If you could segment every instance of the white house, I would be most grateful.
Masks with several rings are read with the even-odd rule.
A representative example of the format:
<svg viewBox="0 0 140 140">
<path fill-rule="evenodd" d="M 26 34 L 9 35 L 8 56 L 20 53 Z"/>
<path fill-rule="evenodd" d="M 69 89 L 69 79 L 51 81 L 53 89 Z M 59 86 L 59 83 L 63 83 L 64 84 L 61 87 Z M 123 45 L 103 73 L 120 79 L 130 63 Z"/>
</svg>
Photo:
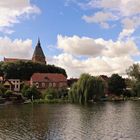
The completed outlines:
<svg viewBox="0 0 140 140">
<path fill-rule="evenodd" d="M 19 92 L 20 91 L 21 83 L 20 79 L 8 79 L 8 81 L 10 81 L 13 85 L 14 86 L 13 90 L 17 92 Z"/>
</svg>

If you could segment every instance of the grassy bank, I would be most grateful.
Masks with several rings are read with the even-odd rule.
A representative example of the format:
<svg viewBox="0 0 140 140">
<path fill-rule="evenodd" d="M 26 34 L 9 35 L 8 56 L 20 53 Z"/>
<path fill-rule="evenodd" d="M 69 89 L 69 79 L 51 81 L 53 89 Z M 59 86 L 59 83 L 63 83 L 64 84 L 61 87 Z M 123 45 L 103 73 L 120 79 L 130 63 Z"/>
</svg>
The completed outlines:
<svg viewBox="0 0 140 140">
<path fill-rule="evenodd" d="M 70 103 L 70 101 L 69 100 L 59 99 L 54 99 L 50 100 L 46 99 L 38 99 L 36 100 L 35 100 L 31 103 L 37 104 L 41 104 L 50 103 L 48 104 L 53 103 L 51 104 L 56 103 Z"/>
</svg>

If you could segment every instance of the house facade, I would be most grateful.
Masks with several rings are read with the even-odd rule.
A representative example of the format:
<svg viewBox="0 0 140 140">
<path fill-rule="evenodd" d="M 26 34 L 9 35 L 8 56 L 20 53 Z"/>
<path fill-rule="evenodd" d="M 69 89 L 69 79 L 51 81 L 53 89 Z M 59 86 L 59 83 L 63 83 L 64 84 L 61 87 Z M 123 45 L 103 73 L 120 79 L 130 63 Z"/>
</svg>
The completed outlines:
<svg viewBox="0 0 140 140">
<path fill-rule="evenodd" d="M 19 92 L 21 89 L 21 83 L 20 79 L 8 79 L 12 84 L 14 86 L 13 90 L 16 92 Z"/>
<path fill-rule="evenodd" d="M 6 79 L 8 80 L 4 80 L 2 83 L 6 89 L 11 90 L 17 92 L 19 92 L 21 89 L 21 83 L 20 79 Z"/>
<path fill-rule="evenodd" d="M 55 74 L 51 73 L 34 73 L 31 78 L 30 81 L 30 85 L 32 86 L 34 85 L 38 88 L 36 89 L 43 90 L 50 88 L 54 88 L 57 89 L 66 88 L 67 86 L 67 79 L 63 74 L 59 74 L 53 73 Z"/>
</svg>

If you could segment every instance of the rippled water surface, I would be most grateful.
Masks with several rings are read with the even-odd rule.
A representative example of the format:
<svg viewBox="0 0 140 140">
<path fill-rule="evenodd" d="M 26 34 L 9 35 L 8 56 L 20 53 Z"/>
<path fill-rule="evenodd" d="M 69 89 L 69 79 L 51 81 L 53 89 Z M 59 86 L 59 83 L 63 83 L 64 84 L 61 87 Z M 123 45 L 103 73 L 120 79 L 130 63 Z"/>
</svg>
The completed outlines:
<svg viewBox="0 0 140 140">
<path fill-rule="evenodd" d="M 140 140 L 140 102 L 134 101 L 136 102 L 119 102 L 113 103 L 109 102 L 103 103 L 97 103 L 92 105 L 82 106 L 78 105 L 66 104 L 61 105 L 55 104 L 29 105 L 7 106 L 0 106 L 0 140 Z"/>
</svg>

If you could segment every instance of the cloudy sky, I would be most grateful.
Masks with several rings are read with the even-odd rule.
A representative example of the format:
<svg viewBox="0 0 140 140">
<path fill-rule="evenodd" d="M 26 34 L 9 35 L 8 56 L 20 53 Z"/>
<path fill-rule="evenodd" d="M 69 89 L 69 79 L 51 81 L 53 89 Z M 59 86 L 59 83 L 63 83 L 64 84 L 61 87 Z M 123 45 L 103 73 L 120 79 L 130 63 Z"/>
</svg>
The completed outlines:
<svg viewBox="0 0 140 140">
<path fill-rule="evenodd" d="M 118 73 L 125 76 L 125 70 L 134 63 L 139 62 L 140 58 L 140 54 L 139 50 L 140 44 L 140 0 L 5 0 L 0 2 L 0 58 L 2 61 L 3 57 L 22 58 L 26 58 L 31 59 L 34 48 L 37 42 L 38 37 L 40 37 L 41 43 L 46 56 L 47 62 L 65 68 L 69 77 L 78 77 L 82 73 L 89 73 L 93 75 L 98 75 L 103 74 L 110 75 L 113 73 Z"/>
</svg>

